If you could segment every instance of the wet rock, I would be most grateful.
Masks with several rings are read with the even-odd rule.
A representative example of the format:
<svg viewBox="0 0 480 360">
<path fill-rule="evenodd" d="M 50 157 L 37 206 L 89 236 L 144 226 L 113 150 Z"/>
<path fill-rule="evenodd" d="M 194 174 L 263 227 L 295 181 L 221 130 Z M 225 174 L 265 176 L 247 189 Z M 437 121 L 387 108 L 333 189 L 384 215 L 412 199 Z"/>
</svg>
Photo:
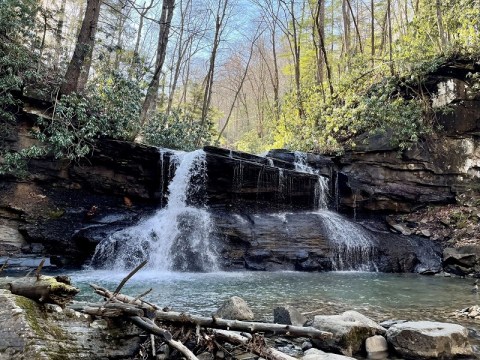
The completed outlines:
<svg viewBox="0 0 480 360">
<path fill-rule="evenodd" d="M 453 315 L 457 317 L 465 317 L 473 319 L 480 319 L 480 306 L 476 305 L 460 310 L 456 311 Z"/>
<path fill-rule="evenodd" d="M 313 348 L 308 350 L 307 350 L 302 358 L 302 360 L 354 360 L 354 358 L 336 354 L 328 353 L 325 352 L 318 349 Z"/>
<path fill-rule="evenodd" d="M 301 349 L 304 351 L 306 351 L 312 348 L 313 346 L 311 342 L 309 341 L 304 341 L 301 345 Z"/>
<path fill-rule="evenodd" d="M 379 325 L 385 328 L 385 329 L 389 329 L 390 327 L 394 325 L 404 323 L 408 321 L 406 320 L 388 320 L 380 323 Z"/>
<path fill-rule="evenodd" d="M 281 324 L 291 325 L 296 326 L 303 326 L 307 320 L 296 308 L 286 305 L 288 306 L 283 306 L 275 308 L 273 312 L 274 318 L 274 323 Z"/>
<path fill-rule="evenodd" d="M 472 355 L 472 349 L 468 340 L 468 331 L 465 327 L 455 324 L 423 321 L 417 322 L 408 322 L 390 327 L 387 332 L 387 338 L 388 342 L 395 350 L 400 355 L 409 359 L 438 359 L 453 358 Z"/>
<path fill-rule="evenodd" d="M 350 356 L 361 351 L 365 340 L 370 337 L 376 335 L 385 335 L 386 329 L 382 327 L 372 320 L 361 314 L 355 311 L 347 311 L 339 315 L 319 315 L 314 317 L 313 326 L 317 329 L 333 333 L 333 339 L 314 344 L 325 351 L 330 351 L 339 352 L 346 356 Z"/>
<path fill-rule="evenodd" d="M 217 311 L 216 310 L 215 316 L 221 318 L 239 320 L 254 320 L 254 315 L 252 311 L 249 307 L 247 303 L 241 298 L 237 296 L 233 296 L 225 301 Z"/>
<path fill-rule="evenodd" d="M 370 359 L 375 359 L 384 358 L 385 356 L 388 352 L 388 345 L 386 340 L 383 336 L 379 335 L 374 336 L 366 339 L 365 344 L 365 349 Z"/>
</svg>

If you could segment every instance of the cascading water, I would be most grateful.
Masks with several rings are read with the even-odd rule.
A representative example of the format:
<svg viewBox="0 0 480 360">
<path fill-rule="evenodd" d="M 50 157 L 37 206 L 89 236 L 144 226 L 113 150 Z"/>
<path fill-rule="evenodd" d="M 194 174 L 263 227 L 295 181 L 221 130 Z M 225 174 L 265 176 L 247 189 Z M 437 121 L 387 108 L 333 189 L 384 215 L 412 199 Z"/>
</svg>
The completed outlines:
<svg viewBox="0 0 480 360">
<path fill-rule="evenodd" d="M 331 257 L 333 269 L 337 271 L 349 270 L 364 271 L 378 271 L 375 261 L 376 249 L 375 242 L 372 238 L 372 234 L 368 233 L 363 227 L 353 222 L 334 212 L 327 210 L 320 210 L 315 213 L 321 220 L 326 232 L 327 237 L 332 247 Z"/>
<path fill-rule="evenodd" d="M 190 196 L 197 194 L 201 190 L 199 185 L 205 178 L 205 153 L 201 150 L 188 153 L 175 152 L 170 161 L 177 164 L 175 174 L 168 187 L 168 202 L 166 207 L 157 211 L 153 216 L 132 227 L 127 228 L 115 233 L 98 245 L 94 257 L 93 263 L 102 263 L 106 268 L 123 269 L 130 268 L 148 258 L 148 267 L 157 270 L 165 271 L 169 270 L 190 271 L 210 271 L 216 269 L 216 256 L 211 241 L 212 225 L 209 213 L 206 208 L 190 206 L 188 202 Z"/>
<path fill-rule="evenodd" d="M 363 227 L 334 212 L 328 210 L 328 198 L 329 188 L 328 179 L 322 176 L 307 163 L 307 154 L 299 152 L 295 152 L 295 170 L 318 175 L 318 182 L 315 188 L 314 200 L 317 209 L 315 213 L 320 219 L 332 248 L 331 256 L 333 269 L 337 271 L 349 270 L 366 271 L 378 271 L 374 261 L 376 250 L 375 241 L 372 234 L 368 233 Z"/>
</svg>

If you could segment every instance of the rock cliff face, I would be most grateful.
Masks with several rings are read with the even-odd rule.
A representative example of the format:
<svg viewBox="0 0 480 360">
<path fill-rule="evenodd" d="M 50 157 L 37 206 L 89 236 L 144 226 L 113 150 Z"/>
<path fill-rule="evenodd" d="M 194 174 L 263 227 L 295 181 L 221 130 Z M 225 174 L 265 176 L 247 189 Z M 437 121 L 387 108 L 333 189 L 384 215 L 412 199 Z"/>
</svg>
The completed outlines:
<svg viewBox="0 0 480 360">
<path fill-rule="evenodd" d="M 406 151 L 400 152 L 388 144 L 388 136 L 373 136 L 342 156 L 327 157 L 313 154 L 298 154 L 276 149 L 263 157 L 206 146 L 206 187 L 189 202 L 208 206 L 212 214 L 222 267 L 226 269 L 245 268 L 255 270 L 289 269 L 321 271 L 338 268 L 339 235 L 332 234 L 322 219 L 311 211 L 319 207 L 319 191 L 328 191 L 328 207 L 365 220 L 373 215 L 378 220 L 368 226 L 374 233 L 362 228 L 353 232 L 366 231 L 372 240 L 367 260 L 381 271 L 405 271 L 434 272 L 439 270 L 440 244 L 428 240 L 432 235 L 428 229 L 417 232 L 421 237 L 405 236 L 413 233 L 409 222 L 401 223 L 391 217 L 387 227 L 383 215 L 408 213 L 430 205 L 454 203 L 462 193 L 477 194 L 480 169 L 480 98 L 470 95 L 465 73 L 451 70 L 438 75 L 428 83 L 429 89 L 437 89 L 438 96 L 433 99 L 436 105 L 450 104 L 453 110 L 437 117 L 444 130 Z M 175 174 L 175 152 L 131 143 L 102 139 L 90 157 L 81 163 L 67 163 L 48 158 L 30 162 L 30 176 L 26 179 L 2 178 L 0 184 L 0 256 L 14 255 L 19 263 L 30 264 L 35 258 L 48 256 L 54 265 L 80 266 L 90 259 L 96 245 L 114 231 L 127 227 L 165 204 L 168 196 L 168 184 Z M 17 137 L 10 140 L 20 147 L 33 143 L 28 134 L 28 121 L 21 117 Z M 297 171 L 306 165 L 314 168 L 316 173 Z"/>
</svg>

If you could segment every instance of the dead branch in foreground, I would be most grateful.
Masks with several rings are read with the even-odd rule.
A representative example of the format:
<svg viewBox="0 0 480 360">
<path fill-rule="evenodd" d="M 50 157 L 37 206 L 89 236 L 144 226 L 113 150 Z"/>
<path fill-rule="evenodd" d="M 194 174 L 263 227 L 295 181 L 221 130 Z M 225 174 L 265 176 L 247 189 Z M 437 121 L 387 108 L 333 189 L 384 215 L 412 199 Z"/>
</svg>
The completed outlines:
<svg viewBox="0 0 480 360">
<path fill-rule="evenodd" d="M 155 337 L 159 337 L 161 341 L 177 351 L 187 360 L 198 360 L 195 353 L 199 354 L 206 351 L 215 351 L 224 348 L 219 342 L 224 342 L 241 348 L 269 360 L 293 360 L 294 358 L 267 345 L 263 334 L 285 335 L 291 337 L 308 337 L 319 340 L 326 340 L 332 337 L 331 333 L 321 331 L 312 327 L 305 327 L 259 322 L 232 320 L 213 317 L 207 317 L 165 310 L 142 299 L 150 290 L 136 297 L 127 296 L 119 292 L 130 278 L 147 263 L 143 262 L 138 266 L 123 279 L 114 292 L 95 284 L 91 284 L 94 292 L 105 299 L 105 303 L 97 304 L 89 304 L 77 309 L 93 316 L 108 318 L 122 318 L 128 320 L 141 329 L 150 334 L 150 345 L 152 349 L 152 355 L 156 354 L 156 345 Z M 238 333 L 232 330 L 240 331 L 243 333 Z"/>
</svg>

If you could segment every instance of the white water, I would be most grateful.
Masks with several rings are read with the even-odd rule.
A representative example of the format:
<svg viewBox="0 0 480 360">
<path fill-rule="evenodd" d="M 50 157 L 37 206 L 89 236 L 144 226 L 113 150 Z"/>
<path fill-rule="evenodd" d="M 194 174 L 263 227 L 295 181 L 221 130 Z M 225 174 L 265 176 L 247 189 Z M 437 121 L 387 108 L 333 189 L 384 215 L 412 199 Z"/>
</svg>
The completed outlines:
<svg viewBox="0 0 480 360">
<path fill-rule="evenodd" d="M 294 152 L 295 160 L 295 170 L 298 171 L 318 175 L 318 182 L 315 188 L 315 195 L 316 214 L 321 218 L 324 225 L 327 237 L 332 247 L 331 259 L 332 257 L 333 270 L 340 271 L 348 270 L 367 271 L 378 271 L 373 259 L 375 254 L 375 242 L 372 238 L 373 234 L 367 232 L 363 227 L 336 213 L 328 210 L 328 202 L 329 186 L 328 179 L 320 175 L 318 171 L 309 166 L 307 162 L 307 154 L 300 152 Z"/>
<path fill-rule="evenodd" d="M 316 213 L 321 219 L 326 231 L 326 235 L 332 247 L 331 259 L 332 259 L 333 270 L 340 271 L 348 270 L 365 271 L 378 271 L 374 259 L 376 249 L 372 234 L 368 232 L 361 226 L 332 211 L 326 210 L 319 210 Z"/>
<path fill-rule="evenodd" d="M 318 181 L 315 187 L 314 200 L 314 205 L 315 209 L 327 209 L 328 207 L 329 182 L 327 177 L 320 175 L 319 171 L 311 167 L 307 162 L 307 154 L 302 152 L 294 151 L 294 165 L 296 171 L 316 175 L 318 176 Z"/>
<path fill-rule="evenodd" d="M 148 268 L 163 271 L 171 270 L 188 271 L 211 271 L 217 269 L 216 257 L 211 240 L 212 223 L 207 209 L 195 207 L 188 205 L 188 197 L 201 191 L 202 181 L 191 181 L 196 177 L 205 178 L 205 153 L 201 150 L 188 153 L 178 152 L 170 159 L 177 164 L 175 174 L 168 187 L 168 202 L 166 207 L 157 211 L 153 216 L 142 221 L 138 224 L 115 233 L 98 245 L 94 257 L 94 262 L 100 262 L 108 268 L 119 269 L 131 268 L 143 260 L 148 258 Z"/>
</svg>

